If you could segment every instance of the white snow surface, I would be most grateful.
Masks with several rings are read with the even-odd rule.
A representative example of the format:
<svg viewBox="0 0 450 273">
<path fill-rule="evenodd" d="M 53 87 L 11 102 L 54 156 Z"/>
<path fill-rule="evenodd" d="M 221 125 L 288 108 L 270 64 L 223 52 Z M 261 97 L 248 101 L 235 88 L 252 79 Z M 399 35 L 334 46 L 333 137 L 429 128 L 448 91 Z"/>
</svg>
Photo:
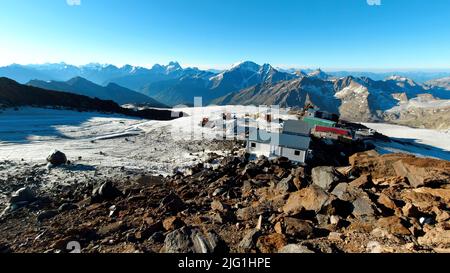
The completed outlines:
<svg viewBox="0 0 450 273">
<path fill-rule="evenodd" d="M 400 102 L 398 106 L 396 106 L 388 110 L 387 112 L 400 112 L 406 110 L 417 108 L 439 108 L 450 107 L 450 100 L 429 100 L 418 98 L 414 98 L 406 102 Z"/>
<path fill-rule="evenodd" d="M 450 131 L 441 131 L 429 129 L 417 129 L 404 126 L 379 123 L 364 123 L 363 125 L 375 130 L 380 133 L 389 137 L 394 141 L 388 142 L 378 141 L 374 143 L 377 147 L 377 150 L 381 153 L 395 153 L 399 152 L 412 154 L 423 157 L 431 157 L 450 161 Z"/>
<path fill-rule="evenodd" d="M 109 115 L 98 113 L 25 107 L 17 111 L 10 109 L 0 112 L 0 162 L 5 160 L 38 163 L 43 163 L 51 151 L 56 149 L 65 153 L 69 160 L 76 161 L 81 156 L 83 165 L 106 167 L 124 167 L 130 169 L 138 169 L 164 175 L 171 174 L 174 168 L 182 168 L 206 159 L 208 152 L 215 152 L 219 154 L 227 152 L 219 149 L 212 150 L 208 147 L 216 147 L 221 145 L 209 146 L 216 139 L 223 139 L 224 131 L 230 133 L 234 125 L 234 120 L 227 121 L 224 129 L 222 114 L 227 112 L 232 117 L 236 116 L 238 120 L 237 124 L 241 129 L 243 120 L 247 113 L 251 123 L 259 122 L 264 123 L 263 118 L 254 114 L 258 112 L 258 107 L 234 106 L 218 106 L 214 107 L 184 108 L 177 108 L 190 116 L 170 121 L 154 121 L 128 117 L 120 115 Z M 210 120 L 209 124 L 203 128 L 199 125 L 205 116 Z M 286 119 L 294 117 L 285 113 L 278 116 Z"/>
<path fill-rule="evenodd" d="M 244 122 L 248 122 L 252 128 L 257 125 L 268 130 L 280 130 L 280 125 L 276 123 L 269 123 L 264 120 L 267 109 L 249 106 L 213 106 L 209 107 L 187 108 L 178 109 L 190 115 L 171 121 L 152 121 L 118 115 L 25 107 L 16 111 L 9 109 L 0 111 L 0 166 L 4 161 L 23 162 L 34 164 L 45 164 L 46 157 L 55 149 L 64 152 L 70 160 L 78 164 L 95 167 L 101 171 L 105 168 L 121 168 L 165 175 L 171 174 L 175 168 L 183 168 L 207 159 L 209 151 L 224 154 L 229 153 L 219 140 L 223 140 L 224 132 L 229 139 L 233 138 L 232 129 L 236 126 L 240 132 L 244 133 Z M 450 132 L 410 128 L 401 126 L 384 124 L 364 124 L 392 138 L 394 142 L 379 142 L 375 143 L 381 153 L 404 152 L 424 156 L 450 160 Z M 273 118 L 296 119 L 296 117 L 288 114 L 286 109 L 281 109 L 279 114 L 274 114 Z M 232 118 L 223 124 L 222 113 Z M 210 120 L 205 127 L 200 126 L 203 118 Z"/>
</svg>

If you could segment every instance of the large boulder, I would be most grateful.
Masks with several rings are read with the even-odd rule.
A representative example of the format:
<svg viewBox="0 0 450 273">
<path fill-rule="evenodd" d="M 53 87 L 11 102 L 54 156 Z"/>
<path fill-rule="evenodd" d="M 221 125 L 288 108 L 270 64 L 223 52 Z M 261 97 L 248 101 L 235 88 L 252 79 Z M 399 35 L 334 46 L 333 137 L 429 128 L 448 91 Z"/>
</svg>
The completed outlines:
<svg viewBox="0 0 450 273">
<path fill-rule="evenodd" d="M 249 253 L 256 245 L 256 243 L 261 234 L 261 232 L 260 231 L 256 229 L 252 229 L 246 233 L 244 237 L 241 241 L 238 246 L 238 251 L 241 253 Z"/>
<path fill-rule="evenodd" d="M 224 253 L 228 252 L 228 248 L 220 237 L 213 231 L 208 231 L 204 233 L 198 228 L 191 228 L 186 226 L 167 234 L 165 239 L 163 249 L 162 247 L 161 252 L 166 253 Z"/>
<path fill-rule="evenodd" d="M 377 228 L 379 228 L 383 229 L 389 233 L 393 235 L 411 235 L 411 234 L 410 230 L 406 227 L 407 223 L 402 219 L 396 216 L 392 216 L 388 217 L 380 218 L 377 222 Z"/>
<path fill-rule="evenodd" d="M 371 217 L 375 215 L 374 205 L 373 204 L 371 200 L 366 196 L 359 196 L 352 204 L 353 206 L 353 210 L 352 214 L 356 217 L 360 218 L 360 217 L 364 218 L 365 217 Z"/>
<path fill-rule="evenodd" d="M 310 238 L 313 236 L 314 230 L 313 224 L 309 221 L 290 217 L 286 217 L 284 220 L 285 232 L 286 234 L 297 238 L 304 239 Z"/>
<path fill-rule="evenodd" d="M 395 171 L 398 176 L 406 177 L 408 180 L 410 185 L 416 188 L 429 185 L 444 184 L 450 184 L 450 162 L 435 159 L 425 158 L 406 157 L 394 163 L 393 166 Z"/>
<path fill-rule="evenodd" d="M 91 199 L 92 203 L 99 203 L 108 200 L 112 200 L 122 195 L 123 193 L 115 187 L 113 183 L 109 181 L 104 183 L 99 187 L 95 188 L 92 193 Z"/>
<path fill-rule="evenodd" d="M 65 154 L 57 150 L 54 150 L 47 158 L 47 162 L 48 162 L 53 165 L 56 166 L 62 165 L 67 163 L 67 158 Z"/>
<path fill-rule="evenodd" d="M 278 250 L 282 248 L 287 244 L 287 240 L 285 236 L 282 234 L 275 233 L 259 237 L 258 241 L 257 242 L 257 247 L 261 253 L 274 253 L 278 252 Z"/>
<path fill-rule="evenodd" d="M 392 154 L 380 155 L 375 151 L 369 151 L 355 154 L 348 159 L 353 169 L 353 172 L 361 174 L 370 174 L 373 180 L 385 179 L 388 177 L 404 177 L 408 179 L 410 185 L 414 187 L 419 187 L 429 185 L 446 184 L 450 183 L 450 162 L 436 159 L 424 158 L 419 158 L 412 155 L 404 154 Z"/>
<path fill-rule="evenodd" d="M 283 248 L 279 250 L 279 253 L 290 254 L 295 254 L 299 253 L 306 254 L 314 254 L 315 252 L 310 250 L 305 246 L 297 244 L 290 244 L 283 247 Z"/>
<path fill-rule="evenodd" d="M 168 211 L 172 213 L 174 213 L 178 212 L 182 210 L 186 207 L 186 205 L 180 197 L 174 193 L 171 193 L 165 197 L 161 200 L 159 208 L 163 210 Z"/>
<path fill-rule="evenodd" d="M 435 247 L 446 248 L 450 248 L 450 228 L 440 227 L 442 226 L 438 226 L 433 228 L 426 232 L 427 233 L 423 236 L 418 238 L 419 245 L 420 244 L 426 246 Z"/>
<path fill-rule="evenodd" d="M 14 192 L 11 196 L 9 202 L 11 204 L 16 204 L 24 202 L 31 202 L 35 200 L 36 199 L 35 194 L 29 187 L 23 187 Z"/>
<path fill-rule="evenodd" d="M 334 167 L 320 166 L 322 167 L 317 167 L 312 169 L 312 183 L 316 185 L 327 191 L 328 191 L 334 187 L 336 183 L 338 183 L 340 179 L 338 174 Z"/>
<path fill-rule="evenodd" d="M 283 212 L 289 215 L 294 215 L 300 213 L 302 210 L 313 211 L 317 213 L 328 203 L 332 200 L 331 196 L 321 188 L 315 185 L 311 186 L 290 194 L 289 198 L 283 208 Z"/>
</svg>

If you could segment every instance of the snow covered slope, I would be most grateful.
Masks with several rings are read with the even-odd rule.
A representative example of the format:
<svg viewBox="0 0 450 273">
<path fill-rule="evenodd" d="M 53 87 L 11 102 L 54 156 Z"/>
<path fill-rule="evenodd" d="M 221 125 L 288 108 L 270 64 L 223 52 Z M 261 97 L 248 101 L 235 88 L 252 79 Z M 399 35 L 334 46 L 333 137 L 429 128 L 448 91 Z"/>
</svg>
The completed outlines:
<svg viewBox="0 0 450 273">
<path fill-rule="evenodd" d="M 427 129 L 417 129 L 404 126 L 395 125 L 380 123 L 364 123 L 364 125 L 380 133 L 389 137 L 394 141 L 390 142 L 386 142 L 378 141 L 374 143 L 379 151 L 382 153 L 395 153 L 400 152 L 414 154 L 420 156 L 438 158 L 450 161 L 450 130 L 446 131 L 442 131 Z"/>
</svg>

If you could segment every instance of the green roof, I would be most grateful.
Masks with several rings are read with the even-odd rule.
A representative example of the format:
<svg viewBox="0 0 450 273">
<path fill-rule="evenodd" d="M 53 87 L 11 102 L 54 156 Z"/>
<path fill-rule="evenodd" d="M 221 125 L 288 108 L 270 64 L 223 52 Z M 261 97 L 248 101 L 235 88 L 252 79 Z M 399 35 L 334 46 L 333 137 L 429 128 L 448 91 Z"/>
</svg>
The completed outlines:
<svg viewBox="0 0 450 273">
<path fill-rule="evenodd" d="M 321 125 L 325 126 L 334 127 L 336 124 L 336 122 L 324 119 L 322 119 L 314 117 L 305 117 L 304 116 L 303 121 L 312 125 Z"/>
</svg>

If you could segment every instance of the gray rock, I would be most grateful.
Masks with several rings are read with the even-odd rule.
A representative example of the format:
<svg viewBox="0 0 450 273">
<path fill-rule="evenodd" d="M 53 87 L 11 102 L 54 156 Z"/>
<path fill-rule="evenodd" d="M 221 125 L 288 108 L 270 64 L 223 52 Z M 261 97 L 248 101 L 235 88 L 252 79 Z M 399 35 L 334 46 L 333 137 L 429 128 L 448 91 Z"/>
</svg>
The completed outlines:
<svg viewBox="0 0 450 273">
<path fill-rule="evenodd" d="M 63 212 L 72 210 L 77 209 L 78 209 L 78 206 L 76 204 L 70 203 L 63 203 L 58 209 L 59 212 Z"/>
<path fill-rule="evenodd" d="M 312 176 L 313 184 L 317 185 L 318 186 L 327 191 L 329 191 L 339 180 L 339 178 L 336 171 L 333 167 L 329 167 L 324 166 L 320 167 L 317 167 L 312 169 Z"/>
<path fill-rule="evenodd" d="M 312 254 L 316 252 L 309 250 L 306 246 L 295 244 L 288 244 L 279 250 L 279 253 L 289 254 L 300 253 L 305 253 Z"/>
<path fill-rule="evenodd" d="M 54 166 L 58 166 L 61 165 L 66 164 L 67 160 L 67 158 L 65 154 L 57 150 L 54 150 L 47 158 L 47 162 L 48 162 Z"/>
<path fill-rule="evenodd" d="M 50 219 L 58 215 L 58 211 L 54 210 L 47 210 L 49 211 L 44 211 L 38 214 L 37 219 L 37 220 L 41 222 L 42 221 Z"/>
<path fill-rule="evenodd" d="M 185 226 L 168 234 L 164 241 L 164 245 L 162 249 L 162 253 L 224 253 L 228 251 L 228 249 L 223 241 L 214 231 L 210 231 L 203 233 L 197 228 L 190 228 Z"/>
<path fill-rule="evenodd" d="M 171 193 L 165 197 L 161 200 L 159 208 L 168 211 L 174 212 L 178 212 L 184 209 L 185 205 L 185 204 L 181 198 L 177 195 L 175 193 Z"/>
<path fill-rule="evenodd" d="M 165 239 L 164 233 L 160 231 L 154 233 L 149 237 L 148 241 L 151 243 L 163 243 Z"/>
<path fill-rule="evenodd" d="M 296 188 L 292 182 L 294 176 L 290 175 L 289 176 L 283 179 L 278 183 L 276 187 L 277 191 L 281 192 L 282 193 L 286 193 L 295 191 Z"/>
<path fill-rule="evenodd" d="M 256 246 L 256 242 L 260 235 L 261 235 L 260 231 L 253 229 L 246 233 L 246 234 L 238 246 L 239 252 L 244 253 L 248 253 Z"/>
<path fill-rule="evenodd" d="M 99 187 L 94 189 L 92 193 L 91 199 L 93 203 L 96 203 L 101 202 L 107 200 L 112 200 L 122 195 L 122 192 L 117 189 L 112 182 L 108 181 L 103 184 Z"/>
<path fill-rule="evenodd" d="M 33 201 L 36 199 L 35 194 L 29 187 L 24 187 L 20 189 L 13 193 L 9 201 L 10 204 L 28 203 Z"/>
<path fill-rule="evenodd" d="M 361 217 L 372 216 L 376 213 L 375 212 L 373 208 L 371 200 L 367 197 L 359 197 L 352 203 L 354 208 L 352 214 L 356 217 Z"/>
<path fill-rule="evenodd" d="M 226 189 L 221 187 L 217 188 L 213 193 L 212 196 L 219 196 L 225 193 L 226 191 Z"/>
</svg>

